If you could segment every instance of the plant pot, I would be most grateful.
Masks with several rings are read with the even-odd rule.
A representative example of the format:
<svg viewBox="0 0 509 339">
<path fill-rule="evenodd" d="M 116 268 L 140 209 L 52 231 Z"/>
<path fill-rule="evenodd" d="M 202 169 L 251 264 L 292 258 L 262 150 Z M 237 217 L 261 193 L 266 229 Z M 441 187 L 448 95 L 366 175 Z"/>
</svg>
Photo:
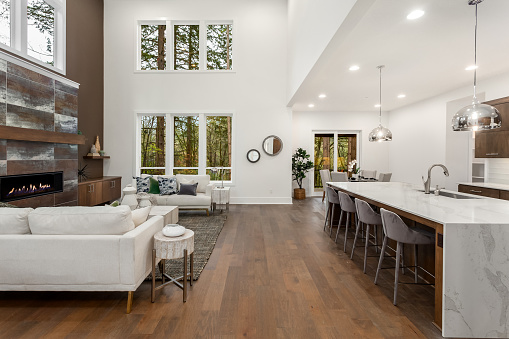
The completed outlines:
<svg viewBox="0 0 509 339">
<path fill-rule="evenodd" d="M 305 189 L 297 188 L 295 188 L 294 191 L 294 199 L 301 200 L 302 200 L 306 198 L 305 193 Z"/>
</svg>

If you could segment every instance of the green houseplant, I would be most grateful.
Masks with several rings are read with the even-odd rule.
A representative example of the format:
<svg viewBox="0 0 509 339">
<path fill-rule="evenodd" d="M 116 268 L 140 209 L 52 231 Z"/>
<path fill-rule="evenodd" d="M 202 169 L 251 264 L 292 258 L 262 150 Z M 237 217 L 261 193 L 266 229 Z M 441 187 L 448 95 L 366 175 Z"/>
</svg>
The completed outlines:
<svg viewBox="0 0 509 339">
<path fill-rule="evenodd" d="M 296 152 L 292 155 L 292 174 L 293 178 L 297 183 L 299 187 L 294 189 L 294 199 L 305 199 L 305 189 L 302 188 L 302 182 L 305 177 L 306 179 L 306 173 L 314 167 L 313 161 L 310 161 L 310 156 L 303 148 L 298 148 Z"/>
</svg>

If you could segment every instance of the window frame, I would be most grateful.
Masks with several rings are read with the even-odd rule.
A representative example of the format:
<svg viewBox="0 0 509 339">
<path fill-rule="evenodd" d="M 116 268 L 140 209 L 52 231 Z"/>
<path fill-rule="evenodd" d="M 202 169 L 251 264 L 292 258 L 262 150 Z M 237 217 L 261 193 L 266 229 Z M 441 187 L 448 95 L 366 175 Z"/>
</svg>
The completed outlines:
<svg viewBox="0 0 509 339">
<path fill-rule="evenodd" d="M 134 73 L 210 73 L 236 73 L 235 69 L 223 70 L 218 69 L 212 70 L 207 70 L 207 25 L 213 25 L 228 24 L 232 25 L 232 31 L 235 32 L 235 37 L 238 37 L 235 28 L 235 20 L 188 20 L 166 19 L 151 19 L 135 20 L 135 37 L 136 55 L 134 69 Z M 174 33 L 174 25 L 195 25 L 199 24 L 199 67 L 195 70 L 174 70 Z M 166 44 L 165 48 L 166 70 L 141 70 L 141 25 L 166 25 Z M 231 59 L 235 61 L 235 45 L 232 45 Z"/>
<path fill-rule="evenodd" d="M 231 166 L 223 168 L 231 170 L 231 180 L 224 182 L 225 186 L 234 186 L 235 182 L 236 168 L 235 164 L 236 154 L 235 150 L 236 144 L 236 123 L 235 112 L 231 110 L 192 110 L 181 110 L 177 111 L 135 111 L 135 137 L 135 176 L 140 176 L 142 169 L 165 169 L 165 175 L 173 175 L 173 170 L 178 169 L 198 169 L 198 175 L 205 175 L 207 170 L 211 168 L 206 166 L 207 164 L 206 152 L 207 142 L 206 116 L 230 116 L 232 119 L 231 129 L 232 147 Z M 198 158 L 198 167 L 174 167 L 174 117 L 179 116 L 191 116 L 199 116 L 199 135 Z M 166 122 L 166 136 L 165 145 L 166 149 L 165 158 L 165 167 L 141 167 L 141 116 L 165 116 Z M 211 183 L 219 183 L 222 181 L 211 181 Z"/>
<path fill-rule="evenodd" d="M 19 56 L 39 66 L 42 66 L 58 73 L 66 75 L 66 0 L 43 0 L 49 5 L 53 7 L 55 12 L 55 24 L 53 42 L 53 55 L 54 65 L 47 64 L 28 54 L 28 23 L 27 12 L 28 0 L 10 0 L 10 16 L 11 20 L 10 25 L 10 46 L 0 43 L 0 48 Z"/>
</svg>

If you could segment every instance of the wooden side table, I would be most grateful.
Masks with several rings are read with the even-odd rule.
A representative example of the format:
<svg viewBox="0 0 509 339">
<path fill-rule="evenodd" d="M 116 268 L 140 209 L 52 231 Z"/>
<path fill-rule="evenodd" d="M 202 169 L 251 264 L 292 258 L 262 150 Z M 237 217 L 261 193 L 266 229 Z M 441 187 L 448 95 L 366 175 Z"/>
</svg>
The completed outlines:
<svg viewBox="0 0 509 339">
<path fill-rule="evenodd" d="M 160 289 L 169 284 L 173 283 L 183 290 L 183 302 L 186 302 L 187 296 L 187 280 L 190 276 L 190 284 L 192 287 L 193 281 L 194 253 L 194 231 L 187 229 L 182 236 L 176 237 L 167 237 L 163 235 L 161 231 L 154 235 L 154 247 L 152 257 L 152 279 L 151 298 L 152 304 L 155 300 L 155 291 Z M 164 272 L 165 268 L 165 260 L 177 259 L 184 258 L 183 269 L 184 269 L 183 276 L 177 278 L 173 278 Z M 162 284 L 156 287 L 155 284 L 155 271 L 158 258 L 162 260 L 162 266 Z M 187 266 L 188 254 L 190 254 L 190 272 L 187 271 Z M 169 281 L 165 282 L 166 277 Z M 182 280 L 182 283 L 178 282 Z"/>
<path fill-rule="evenodd" d="M 230 187 L 216 187 L 212 189 L 212 194 L 211 198 L 212 198 L 213 209 L 216 210 L 216 206 L 217 204 L 227 206 L 225 207 L 229 212 L 230 192 Z"/>
</svg>

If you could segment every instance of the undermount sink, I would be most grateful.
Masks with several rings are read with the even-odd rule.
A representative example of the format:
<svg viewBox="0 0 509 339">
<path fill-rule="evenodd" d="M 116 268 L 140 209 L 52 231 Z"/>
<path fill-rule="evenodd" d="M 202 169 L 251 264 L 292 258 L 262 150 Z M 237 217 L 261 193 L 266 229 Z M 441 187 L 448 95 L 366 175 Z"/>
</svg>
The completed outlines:
<svg viewBox="0 0 509 339">
<path fill-rule="evenodd" d="M 480 199 L 480 197 L 478 197 L 470 195 L 466 195 L 453 192 L 441 191 L 440 190 L 439 195 L 442 196 L 455 199 Z M 421 189 L 417 190 L 424 193 L 424 190 Z M 430 195 L 434 195 L 434 191 L 431 191 Z"/>
</svg>

